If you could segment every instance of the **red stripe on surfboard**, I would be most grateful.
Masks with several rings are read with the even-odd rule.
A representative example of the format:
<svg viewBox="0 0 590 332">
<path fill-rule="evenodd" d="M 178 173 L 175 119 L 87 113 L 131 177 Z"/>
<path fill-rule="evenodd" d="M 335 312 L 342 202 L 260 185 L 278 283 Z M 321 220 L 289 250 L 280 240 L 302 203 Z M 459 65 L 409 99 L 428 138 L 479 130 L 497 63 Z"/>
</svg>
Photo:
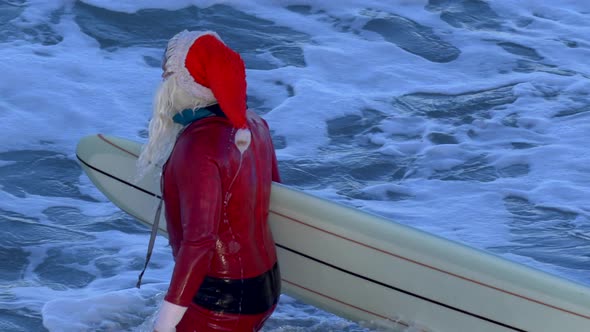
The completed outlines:
<svg viewBox="0 0 590 332">
<path fill-rule="evenodd" d="M 132 152 L 112 142 L 105 137 L 101 134 L 96 135 L 102 140 L 109 144 L 110 145 L 116 148 L 133 156 L 137 158 L 139 157 L 139 156 Z"/>
<path fill-rule="evenodd" d="M 309 224 L 302 221 L 271 210 L 271 212 L 290 220 L 305 226 L 322 232 L 330 235 L 382 253 L 424 267 L 450 276 L 491 289 L 528 301 L 544 306 L 569 314 L 590 320 L 590 316 L 578 313 L 562 308 L 516 293 L 491 285 L 466 277 L 411 259 L 397 254 L 392 253 L 382 249 L 374 247 L 356 240 L 348 238 L 321 228 Z"/>
<path fill-rule="evenodd" d="M 302 221 L 271 210 L 271 212 L 305 226 L 333 236 L 382 253 L 390 256 L 395 257 L 432 270 L 481 286 L 487 288 L 491 289 L 534 303 L 550 308 L 569 314 L 590 320 L 590 316 L 582 314 L 553 305 L 516 293 L 466 277 L 430 265 L 375 247 L 369 245 L 343 236 L 309 224 Z M 104 141 L 120 150 L 136 157 L 139 157 L 135 154 L 109 140 L 101 134 L 97 136 Z"/>
<path fill-rule="evenodd" d="M 391 318 L 368 310 L 354 305 L 322 293 L 318 291 L 309 288 L 283 278 L 281 280 L 291 285 L 302 289 L 333 301 L 355 309 L 364 312 L 381 319 L 393 322 L 397 324 L 402 325 L 406 327 L 410 327 L 410 324 L 405 322 L 401 320 L 396 320 Z M 427 332 L 422 330 L 419 332 Z"/>
</svg>

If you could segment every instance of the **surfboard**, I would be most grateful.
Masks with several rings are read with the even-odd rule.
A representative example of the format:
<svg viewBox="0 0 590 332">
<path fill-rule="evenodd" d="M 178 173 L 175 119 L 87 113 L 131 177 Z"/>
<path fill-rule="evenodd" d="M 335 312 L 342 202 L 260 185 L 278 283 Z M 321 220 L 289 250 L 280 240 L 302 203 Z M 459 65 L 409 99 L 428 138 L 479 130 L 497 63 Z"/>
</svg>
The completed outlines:
<svg viewBox="0 0 590 332">
<path fill-rule="evenodd" d="M 533 331 L 537 332 L 576 331 L 590 331 L 590 288 L 502 258 L 395 222 L 384 218 L 305 193 L 287 186 L 273 183 L 269 220 L 277 247 L 282 277 L 283 293 L 324 310 L 354 321 L 370 323 L 392 331 L 418 331 L 465 332 Z M 117 206 L 141 222 L 151 227 L 160 194 L 159 182 L 148 176 L 139 182 L 135 182 L 135 164 L 142 145 L 130 140 L 102 135 L 92 135 L 82 139 L 77 146 L 77 156 L 84 171 L 99 190 Z M 165 219 L 162 213 L 159 232 L 166 237 Z"/>
</svg>

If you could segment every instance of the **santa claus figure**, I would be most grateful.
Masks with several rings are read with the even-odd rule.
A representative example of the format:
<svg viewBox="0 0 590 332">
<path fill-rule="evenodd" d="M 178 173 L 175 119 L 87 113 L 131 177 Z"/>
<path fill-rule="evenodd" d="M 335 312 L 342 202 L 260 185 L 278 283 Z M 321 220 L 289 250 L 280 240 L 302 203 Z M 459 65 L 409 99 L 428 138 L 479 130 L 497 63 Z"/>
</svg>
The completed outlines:
<svg viewBox="0 0 590 332">
<path fill-rule="evenodd" d="M 276 307 L 280 292 L 280 276 L 274 241 L 268 224 L 269 202 L 272 181 L 280 181 L 275 154 L 267 123 L 260 117 L 247 109 L 245 67 L 240 55 L 226 45 L 215 32 L 182 31 L 169 41 L 163 63 L 163 82 L 157 92 L 154 104 L 153 116 L 149 125 L 149 138 L 141 153 L 138 163 L 139 174 L 143 175 L 152 168 L 162 167 L 162 195 L 165 206 L 167 227 L 175 265 L 170 285 L 159 313 L 154 329 L 159 332 L 258 331 Z"/>
</svg>

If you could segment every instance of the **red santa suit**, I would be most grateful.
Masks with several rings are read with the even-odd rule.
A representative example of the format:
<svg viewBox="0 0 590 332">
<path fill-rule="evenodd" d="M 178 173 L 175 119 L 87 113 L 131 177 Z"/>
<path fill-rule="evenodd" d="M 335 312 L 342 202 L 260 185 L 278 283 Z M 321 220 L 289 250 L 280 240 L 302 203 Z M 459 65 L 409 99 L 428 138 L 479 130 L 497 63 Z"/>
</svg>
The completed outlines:
<svg viewBox="0 0 590 332">
<path fill-rule="evenodd" d="M 280 276 L 275 246 L 268 223 L 271 182 L 280 180 L 273 146 L 267 122 L 254 113 L 245 110 L 245 72 L 241 58 L 223 44 L 214 33 L 196 34 L 184 31 L 189 38 L 187 45 L 174 45 L 176 50 L 188 47 L 186 55 L 181 52 L 180 62 L 168 57 L 168 63 L 176 72 L 182 66 L 193 80 L 186 90 L 197 94 L 209 89 L 219 103 L 217 107 L 209 107 L 211 114 L 189 123 L 179 137 L 163 171 L 163 190 L 169 239 L 175 261 L 175 266 L 169 288 L 165 298 L 165 306 L 171 306 L 185 312 L 175 330 L 192 332 L 225 331 L 247 332 L 258 331 L 275 308 L 280 294 Z M 182 83 L 182 76 L 175 72 Z"/>
<path fill-rule="evenodd" d="M 163 190 L 170 243 L 176 263 L 169 289 L 164 300 L 178 305 L 190 307 L 176 330 L 181 331 L 199 321 L 199 331 L 252 331 L 250 325 L 261 325 L 276 304 L 279 295 L 280 279 L 274 242 L 267 221 L 268 217 L 271 180 L 279 181 L 274 151 L 266 123 L 254 113 L 248 113 L 248 126 L 252 134 L 250 147 L 241 154 L 234 144 L 235 129 L 227 119 L 216 116 L 201 119 L 188 126 L 179 138 L 163 173 Z M 241 329 L 242 325 L 251 329 Z"/>
</svg>

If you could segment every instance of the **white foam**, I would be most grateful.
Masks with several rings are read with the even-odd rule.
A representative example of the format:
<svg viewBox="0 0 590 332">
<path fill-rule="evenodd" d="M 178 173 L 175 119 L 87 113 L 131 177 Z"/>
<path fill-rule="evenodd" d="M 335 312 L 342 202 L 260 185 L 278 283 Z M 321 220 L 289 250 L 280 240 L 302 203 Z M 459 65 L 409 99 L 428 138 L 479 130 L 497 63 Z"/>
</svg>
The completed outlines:
<svg viewBox="0 0 590 332">
<path fill-rule="evenodd" d="M 107 132 L 137 138 L 137 132 L 143 128 L 149 116 L 151 104 L 150 92 L 154 90 L 158 83 L 157 79 L 147 79 L 150 75 L 155 78 L 158 70 L 139 64 L 145 51 L 140 49 L 126 50 L 111 54 L 99 50 L 95 41 L 79 32 L 79 28 L 70 18 L 64 17 L 56 29 L 62 33 L 64 38 L 63 42 L 52 46 L 24 45 L 1 48 L 0 55 L 11 60 L 2 68 L 5 79 L 0 82 L 0 89 L 6 93 L 5 103 L 10 114 L 1 125 L 0 141 L 5 142 L 11 141 L 14 136 L 20 138 L 15 145 L 0 146 L 2 150 L 21 148 L 49 148 L 39 142 L 48 140 L 53 144 L 48 147 L 65 152 L 72 156 L 75 145 L 81 137 L 99 132 Z M 26 127 L 27 135 L 22 135 Z M 136 84 L 131 82 L 146 82 Z"/>
<path fill-rule="evenodd" d="M 286 147 L 278 151 L 279 160 L 316 157 L 330 142 L 326 121 L 349 115 L 360 115 L 364 108 L 376 109 L 390 116 L 379 124 L 380 133 L 366 133 L 366 139 L 388 158 L 412 158 L 415 173 L 399 183 L 371 183 L 360 189 L 376 200 L 343 200 L 332 187 L 312 193 L 338 200 L 448 238 L 483 248 L 509 243 L 509 229 L 505 222 L 511 218 L 503 199 L 510 194 L 527 200 L 533 205 L 577 213 L 572 225 L 582 226 L 590 214 L 587 203 L 590 192 L 588 142 L 590 138 L 589 113 L 553 118 L 559 112 L 588 107 L 588 84 L 590 47 L 589 7 L 584 1 L 562 0 L 542 4 L 532 0 L 511 0 L 490 3 L 507 29 L 500 31 L 454 28 L 442 20 L 438 13 L 425 10 L 426 1 L 270 1 L 199 1 L 195 0 L 145 1 L 82 0 L 86 4 L 126 13 L 155 8 L 173 10 L 192 5 L 203 7 L 225 3 L 256 16 L 310 35 L 311 42 L 302 46 L 306 67 L 291 66 L 267 70 L 248 70 L 249 93 L 264 97 L 264 106 L 273 109 L 265 116 L 276 135 L 285 137 Z M 62 15 L 59 24 L 50 23 L 48 14 L 57 7 L 74 5 L 72 0 L 32 1 L 15 24 L 25 28 L 40 23 L 50 24 L 64 39 L 56 45 L 40 45 L 21 40 L 2 44 L 0 48 L 0 92 L 0 152 L 30 149 L 61 151 L 73 159 L 75 146 L 81 137 L 99 132 L 140 140 L 138 132 L 147 127 L 153 93 L 160 80 L 160 70 L 146 65 L 143 56 L 160 57 L 162 50 L 134 47 L 108 52 L 100 49 L 98 42 L 82 32 L 71 15 Z M 171 270 L 169 249 L 160 238 L 153 256 L 156 267 L 147 271 L 145 290 L 134 291 L 135 273 L 125 272 L 129 265 L 144 258 L 147 235 L 128 235 L 116 231 L 98 233 L 89 246 L 117 248 L 117 277 L 99 278 L 82 289 L 52 289 L 33 280 L 9 291 L 19 299 L 9 304 L 43 309 L 44 322 L 50 331 L 93 329 L 104 320 L 103 328 L 112 328 L 131 311 L 141 311 L 146 318 L 158 305 L 145 299 L 163 292 Z M 492 111 L 471 123 L 459 125 L 430 117 L 404 113 L 393 105 L 393 98 L 416 92 L 458 94 L 512 85 L 517 100 Z M 359 31 L 370 17 L 386 17 L 391 12 L 432 28 L 441 38 L 462 50 L 457 60 L 436 64 L 396 46 L 377 34 Z M 100 203 L 84 202 L 77 199 L 28 195 L 22 199 L 0 190 L 0 209 L 20 212 L 45 223 L 48 217 L 42 211 L 55 206 L 75 206 L 88 216 L 108 216 L 118 210 L 87 181 L 82 181 L 82 192 L 98 199 Z M 444 181 L 434 175 L 480 157 L 496 170 L 527 164 L 528 174 L 500 177 L 492 181 Z M 535 72 L 513 71 L 528 58 L 507 52 L 496 43 L 507 42 L 535 49 L 546 66 Z M 573 279 L 576 271 L 505 253 L 506 257 Z M 428 133 L 437 131 L 453 134 L 459 144 L 435 145 L 427 139 Z M 32 249 L 37 257 L 27 272 L 42 263 L 49 246 Z M 309 16 L 287 9 L 287 5 L 310 5 Z M 392 202 L 387 199 L 387 191 L 412 197 Z M 512 149 L 511 143 L 529 143 L 530 149 Z M 577 71 L 572 76 L 556 75 L 551 70 Z M 95 267 L 78 265 L 79 270 L 96 273 Z M 290 85 L 296 95 L 290 97 L 283 85 Z M 504 125 L 509 116 L 514 116 L 514 126 Z M 575 279 L 590 284 L 587 274 Z M 11 162 L 0 161 L 0 168 Z"/>
<path fill-rule="evenodd" d="M 129 321 L 142 322 L 151 314 L 154 306 L 150 298 L 162 293 L 162 289 L 151 286 L 144 286 L 143 290 L 126 289 L 101 293 L 85 297 L 71 298 L 62 298 L 51 301 L 43 307 L 44 326 L 51 331 L 65 331 L 116 330 L 128 330 L 129 327 L 123 328 Z M 71 316 L 77 317 L 74 321 Z"/>
</svg>

